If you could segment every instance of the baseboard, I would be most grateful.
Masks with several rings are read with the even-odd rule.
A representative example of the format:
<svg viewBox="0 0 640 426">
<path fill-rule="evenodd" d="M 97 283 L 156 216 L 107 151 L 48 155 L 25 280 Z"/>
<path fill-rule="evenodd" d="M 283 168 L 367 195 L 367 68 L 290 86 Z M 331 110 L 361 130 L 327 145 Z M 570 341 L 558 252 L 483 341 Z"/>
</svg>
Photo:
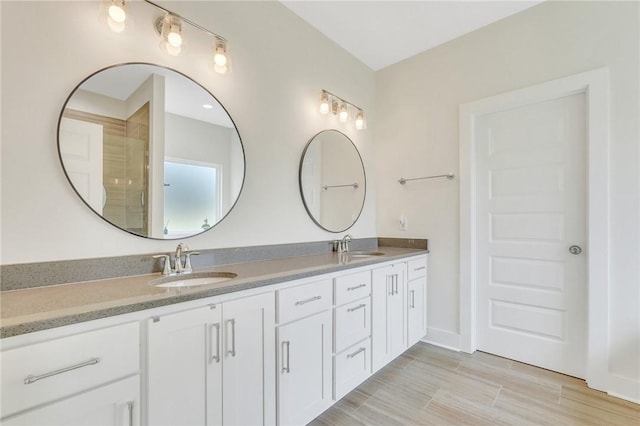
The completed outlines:
<svg viewBox="0 0 640 426">
<path fill-rule="evenodd" d="M 609 374 L 609 386 L 607 392 L 609 395 L 640 404 L 640 381 L 638 380 L 630 379 L 626 377 L 615 374 Z"/>
<path fill-rule="evenodd" d="M 427 334 L 422 340 L 423 342 L 431 344 L 448 349 L 456 351 L 460 351 L 460 336 L 459 334 L 437 328 L 429 327 L 427 330 Z"/>
</svg>

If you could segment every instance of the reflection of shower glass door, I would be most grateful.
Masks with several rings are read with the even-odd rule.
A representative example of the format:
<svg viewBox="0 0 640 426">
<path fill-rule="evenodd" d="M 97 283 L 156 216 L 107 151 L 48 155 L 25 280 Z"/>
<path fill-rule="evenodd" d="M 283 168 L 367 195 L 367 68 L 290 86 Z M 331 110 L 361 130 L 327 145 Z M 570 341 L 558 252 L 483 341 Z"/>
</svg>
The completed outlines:
<svg viewBox="0 0 640 426">
<path fill-rule="evenodd" d="M 219 220 L 220 208 L 220 182 L 221 173 L 219 165 L 201 163 L 185 162 L 178 160 L 166 160 L 164 164 L 164 211 L 165 233 L 171 237 L 178 237 L 200 232 L 208 228 L 210 224 L 215 223 Z"/>
</svg>

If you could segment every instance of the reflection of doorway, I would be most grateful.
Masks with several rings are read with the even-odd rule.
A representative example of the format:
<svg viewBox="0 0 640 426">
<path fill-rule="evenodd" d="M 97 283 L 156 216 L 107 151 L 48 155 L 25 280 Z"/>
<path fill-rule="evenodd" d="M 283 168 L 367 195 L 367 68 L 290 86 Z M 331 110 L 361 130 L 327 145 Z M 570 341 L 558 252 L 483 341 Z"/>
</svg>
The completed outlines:
<svg viewBox="0 0 640 426">
<path fill-rule="evenodd" d="M 201 232 L 206 229 L 208 225 L 215 224 L 220 218 L 221 190 L 221 181 L 222 171 L 220 165 L 167 158 L 164 164 L 164 222 L 167 236 L 174 238 Z"/>
</svg>

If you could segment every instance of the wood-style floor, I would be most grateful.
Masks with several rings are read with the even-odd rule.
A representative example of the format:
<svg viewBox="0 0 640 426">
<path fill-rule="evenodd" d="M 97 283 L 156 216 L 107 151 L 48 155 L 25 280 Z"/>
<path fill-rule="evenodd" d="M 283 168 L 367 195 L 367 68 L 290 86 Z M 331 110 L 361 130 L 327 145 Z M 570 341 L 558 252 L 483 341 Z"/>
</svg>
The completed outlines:
<svg viewBox="0 0 640 426">
<path fill-rule="evenodd" d="M 407 425 L 640 425 L 640 405 L 625 401 L 588 388 L 582 380 L 481 352 L 471 355 L 451 351 L 423 343 L 419 343 L 374 375 L 313 421 L 310 426 L 372 425 L 386 426 Z"/>
</svg>

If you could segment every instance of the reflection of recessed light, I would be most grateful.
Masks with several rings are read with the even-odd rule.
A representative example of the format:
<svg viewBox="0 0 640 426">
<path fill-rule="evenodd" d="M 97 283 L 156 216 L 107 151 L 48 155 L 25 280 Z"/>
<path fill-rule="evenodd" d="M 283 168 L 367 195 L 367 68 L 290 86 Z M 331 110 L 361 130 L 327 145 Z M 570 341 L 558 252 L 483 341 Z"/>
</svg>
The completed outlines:
<svg viewBox="0 0 640 426">
<path fill-rule="evenodd" d="M 214 107 L 210 104 L 203 104 L 202 107 L 206 109 L 211 109 Z"/>
</svg>

